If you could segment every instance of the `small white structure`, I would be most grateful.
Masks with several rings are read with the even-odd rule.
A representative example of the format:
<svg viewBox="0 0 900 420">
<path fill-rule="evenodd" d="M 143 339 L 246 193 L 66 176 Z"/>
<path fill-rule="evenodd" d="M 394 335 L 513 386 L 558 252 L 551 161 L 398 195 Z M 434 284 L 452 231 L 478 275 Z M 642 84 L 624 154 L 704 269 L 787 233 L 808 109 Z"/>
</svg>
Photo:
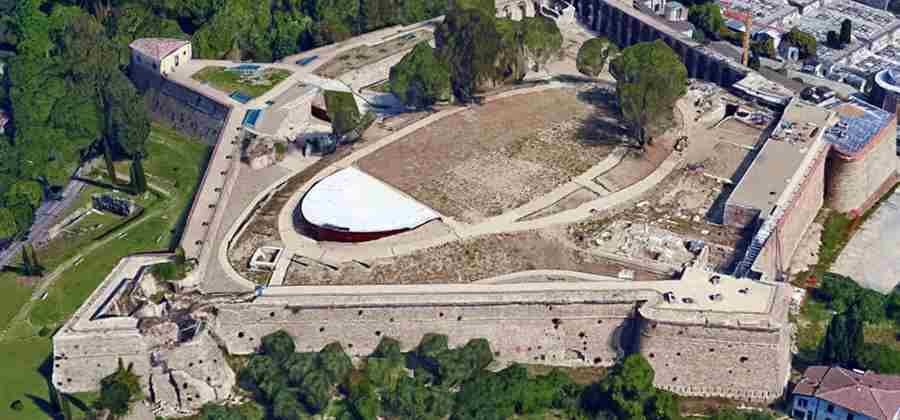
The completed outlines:
<svg viewBox="0 0 900 420">
<path fill-rule="evenodd" d="M 283 248 L 272 246 L 264 246 L 257 248 L 252 256 L 249 264 L 251 269 L 257 271 L 271 271 L 275 269 L 277 263 L 283 252 Z"/>
<path fill-rule="evenodd" d="M 679 2 L 675 1 L 670 1 L 665 6 L 665 16 L 666 20 L 673 22 L 679 22 L 687 20 L 688 16 L 688 9 L 684 5 Z"/>
<path fill-rule="evenodd" d="M 0 134 L 4 134 L 6 130 L 6 127 L 10 120 L 9 116 L 4 110 L 0 109 Z"/>
<path fill-rule="evenodd" d="M 129 46 L 131 50 L 131 64 L 136 65 L 160 74 L 164 76 L 171 73 L 179 66 L 184 64 L 192 58 L 191 42 L 183 40 L 166 38 L 140 38 L 132 42 Z"/>
</svg>

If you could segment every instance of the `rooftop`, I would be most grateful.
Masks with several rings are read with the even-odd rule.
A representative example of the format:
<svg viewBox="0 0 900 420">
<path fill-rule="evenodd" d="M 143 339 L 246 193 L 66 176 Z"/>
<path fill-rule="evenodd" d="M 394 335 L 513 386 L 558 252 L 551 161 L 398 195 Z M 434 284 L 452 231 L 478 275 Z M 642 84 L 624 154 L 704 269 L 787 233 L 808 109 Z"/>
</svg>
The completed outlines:
<svg viewBox="0 0 900 420">
<path fill-rule="evenodd" d="M 189 41 L 167 38 L 140 38 L 133 41 L 129 46 L 133 49 L 138 51 L 146 55 L 153 57 L 157 59 L 161 59 L 167 56 L 176 50 L 190 43 Z"/>
<path fill-rule="evenodd" d="M 773 104 L 778 105 L 786 105 L 794 95 L 794 92 L 778 83 L 769 80 L 758 73 L 754 72 L 750 72 L 744 78 L 733 85 L 734 88 L 747 94 Z"/>
<path fill-rule="evenodd" d="M 839 119 L 838 123 L 827 130 L 825 139 L 832 144 L 834 149 L 846 156 L 855 156 L 866 150 L 867 146 L 882 133 L 885 128 L 889 127 L 892 121 L 896 118 L 894 114 L 860 101 L 855 101 L 840 104 L 833 108 Z"/>
<path fill-rule="evenodd" d="M 873 8 L 853 0 L 830 0 L 822 3 L 821 7 L 809 10 L 793 19 L 791 23 L 799 29 L 812 35 L 818 40 L 817 54 L 820 60 L 831 62 L 835 62 L 847 56 L 895 30 L 900 26 L 900 22 L 889 12 Z M 826 43 L 828 31 L 839 31 L 843 19 L 850 19 L 852 23 L 853 42 L 845 48 L 840 50 L 829 48 Z"/>
<path fill-rule="evenodd" d="M 792 101 L 785 110 L 780 120 L 732 194 L 727 202 L 760 210 L 760 214 L 764 217 L 770 213 L 789 184 L 813 144 L 823 133 L 833 120 L 832 114 L 827 110 L 810 105 L 803 104 L 798 101 Z"/>
<path fill-rule="evenodd" d="M 293 116 L 292 112 L 305 105 L 305 108 L 298 110 L 307 115 L 310 113 L 309 104 L 320 89 L 316 86 L 299 83 L 285 91 L 267 103 L 268 107 L 261 110 L 259 115 L 252 128 L 256 132 L 265 135 L 280 137 L 288 137 L 292 134 L 291 130 L 284 126 L 286 122 L 290 125 Z"/>
<path fill-rule="evenodd" d="M 891 420 L 900 409 L 900 376 L 888 375 L 882 375 L 871 372 L 864 372 L 837 367 L 819 366 L 811 366 L 805 371 L 803 377 L 794 389 L 794 394 L 816 397 L 860 414 L 879 420 Z"/>
<path fill-rule="evenodd" d="M 415 228 L 431 220 L 437 219 L 441 216 L 433 210 L 357 168 L 347 167 L 324 178 L 312 187 L 302 199 L 300 205 L 303 216 L 310 224 L 353 232 L 388 232 Z"/>
</svg>

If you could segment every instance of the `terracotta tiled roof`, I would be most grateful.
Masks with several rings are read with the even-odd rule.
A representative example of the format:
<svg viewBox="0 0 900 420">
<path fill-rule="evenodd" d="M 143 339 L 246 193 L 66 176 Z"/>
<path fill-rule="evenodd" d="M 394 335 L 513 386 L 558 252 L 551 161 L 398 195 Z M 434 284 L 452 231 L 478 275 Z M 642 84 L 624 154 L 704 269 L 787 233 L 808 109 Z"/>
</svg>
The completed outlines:
<svg viewBox="0 0 900 420">
<path fill-rule="evenodd" d="M 130 45 L 131 48 L 139 51 L 146 55 L 153 57 L 157 59 L 161 59 L 167 56 L 179 48 L 189 43 L 188 41 L 176 39 L 164 38 L 142 38 L 134 40 Z"/>
<path fill-rule="evenodd" d="M 812 366 L 806 370 L 803 377 L 794 390 L 794 394 L 812 396 L 842 407 L 854 412 L 880 420 L 890 420 L 900 408 L 900 376 L 882 375 L 870 372 L 864 372 L 849 370 L 838 367 Z"/>
</svg>

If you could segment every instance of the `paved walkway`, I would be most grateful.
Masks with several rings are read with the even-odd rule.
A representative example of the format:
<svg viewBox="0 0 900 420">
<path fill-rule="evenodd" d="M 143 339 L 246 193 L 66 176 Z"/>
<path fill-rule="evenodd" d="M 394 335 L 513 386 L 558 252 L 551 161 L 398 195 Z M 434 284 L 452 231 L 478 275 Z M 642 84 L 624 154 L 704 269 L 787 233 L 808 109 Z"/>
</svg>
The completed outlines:
<svg viewBox="0 0 900 420">
<path fill-rule="evenodd" d="M 832 268 L 834 272 L 851 277 L 862 286 L 885 293 L 890 292 L 900 281 L 900 188 L 893 195 L 883 202 L 873 215 L 869 218 L 855 234 L 840 255 Z"/>
</svg>

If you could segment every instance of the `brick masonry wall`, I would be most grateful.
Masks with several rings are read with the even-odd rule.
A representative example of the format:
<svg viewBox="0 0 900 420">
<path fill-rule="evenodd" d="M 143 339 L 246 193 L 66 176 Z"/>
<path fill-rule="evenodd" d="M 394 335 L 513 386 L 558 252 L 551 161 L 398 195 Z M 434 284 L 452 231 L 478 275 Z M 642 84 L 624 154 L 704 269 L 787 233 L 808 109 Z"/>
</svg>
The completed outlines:
<svg viewBox="0 0 900 420">
<path fill-rule="evenodd" d="M 851 159 L 833 150 L 829 158 L 826 189 L 827 204 L 830 208 L 843 213 L 854 211 L 862 211 L 887 181 L 897 173 L 896 138 L 896 119 L 890 125 L 880 133 L 876 144 L 856 158 Z"/>
</svg>

